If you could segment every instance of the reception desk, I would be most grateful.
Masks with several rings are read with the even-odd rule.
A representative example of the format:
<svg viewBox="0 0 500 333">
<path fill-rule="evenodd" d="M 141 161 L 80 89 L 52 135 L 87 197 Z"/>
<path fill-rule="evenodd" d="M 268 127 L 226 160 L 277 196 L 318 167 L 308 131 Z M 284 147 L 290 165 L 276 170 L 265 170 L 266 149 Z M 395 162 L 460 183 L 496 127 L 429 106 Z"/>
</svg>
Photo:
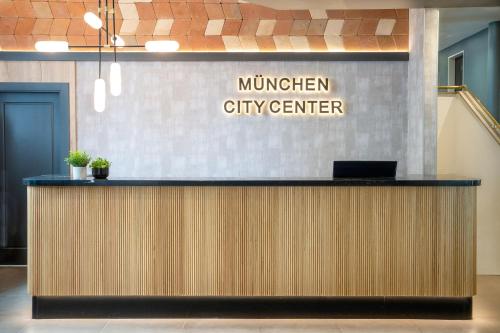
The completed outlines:
<svg viewBox="0 0 500 333">
<path fill-rule="evenodd" d="M 481 181 L 461 178 L 417 177 L 389 179 L 259 179 L 247 180 L 225 179 L 147 179 L 73 180 L 60 176 L 43 176 L 24 179 L 28 194 L 28 288 L 33 297 L 33 317 L 38 318 L 71 317 L 155 317 L 286 316 L 435 317 L 470 318 L 471 300 L 476 291 L 476 188 Z"/>
</svg>

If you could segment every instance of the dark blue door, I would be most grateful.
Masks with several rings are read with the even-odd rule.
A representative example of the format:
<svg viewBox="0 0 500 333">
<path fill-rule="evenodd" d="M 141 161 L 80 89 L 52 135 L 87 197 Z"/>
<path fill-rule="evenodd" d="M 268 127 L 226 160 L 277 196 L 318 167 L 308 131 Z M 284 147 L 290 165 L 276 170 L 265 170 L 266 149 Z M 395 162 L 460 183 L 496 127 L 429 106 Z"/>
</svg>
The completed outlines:
<svg viewBox="0 0 500 333">
<path fill-rule="evenodd" d="M 55 91 L 33 90 L 33 85 L 24 85 L 26 89 L 17 89 L 17 91 L 7 91 L 0 89 L 0 126 L 1 130 L 0 145 L 2 170 L 1 185 L 1 206 L 2 211 L 0 225 L 0 263 L 19 264 L 25 263 L 26 259 L 27 233 L 26 187 L 21 183 L 24 177 L 46 174 L 67 174 L 68 169 L 63 160 L 69 149 L 69 127 L 68 106 L 65 102 L 61 91 Z M 43 83 L 36 88 L 43 88 Z"/>
</svg>

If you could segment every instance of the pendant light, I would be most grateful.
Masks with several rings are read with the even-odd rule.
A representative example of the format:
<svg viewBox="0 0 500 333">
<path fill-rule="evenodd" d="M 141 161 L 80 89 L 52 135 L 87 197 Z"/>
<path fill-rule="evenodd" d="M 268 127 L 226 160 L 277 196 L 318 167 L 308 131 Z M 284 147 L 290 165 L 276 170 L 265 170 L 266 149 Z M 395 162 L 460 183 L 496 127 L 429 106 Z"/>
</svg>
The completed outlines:
<svg viewBox="0 0 500 333">
<path fill-rule="evenodd" d="M 119 63 L 118 64 L 116 58 L 117 38 L 115 28 L 115 19 L 114 10 L 115 12 L 114 0 L 112 0 L 113 2 L 113 37 L 112 35 L 113 43 L 114 61 L 110 67 L 110 92 L 112 96 L 119 96 L 121 93 L 121 67 Z"/>
<path fill-rule="evenodd" d="M 88 12 L 84 14 L 84 20 L 88 25 L 97 30 L 101 28 L 103 25 L 102 21 L 98 16 L 91 12 Z"/>
<path fill-rule="evenodd" d="M 64 52 L 69 50 L 69 47 L 68 42 L 64 41 L 37 41 L 35 44 L 35 49 L 40 52 Z"/>
</svg>

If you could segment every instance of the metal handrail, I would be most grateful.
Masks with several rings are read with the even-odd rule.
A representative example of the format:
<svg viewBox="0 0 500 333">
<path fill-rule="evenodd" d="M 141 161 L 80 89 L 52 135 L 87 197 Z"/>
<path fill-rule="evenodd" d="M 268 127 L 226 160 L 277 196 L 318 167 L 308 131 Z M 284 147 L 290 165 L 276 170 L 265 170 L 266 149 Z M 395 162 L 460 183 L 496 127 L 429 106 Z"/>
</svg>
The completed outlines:
<svg viewBox="0 0 500 333">
<path fill-rule="evenodd" d="M 475 103 L 479 107 L 476 111 L 475 114 L 481 118 L 484 124 L 495 138 L 500 145 L 500 127 L 499 123 L 487 108 L 475 94 L 465 85 L 451 85 L 449 86 L 437 86 L 438 90 L 449 90 L 445 93 L 462 93 L 460 94 L 467 102 L 467 97 L 471 97 Z M 448 91 L 452 89 L 454 91 Z"/>
</svg>

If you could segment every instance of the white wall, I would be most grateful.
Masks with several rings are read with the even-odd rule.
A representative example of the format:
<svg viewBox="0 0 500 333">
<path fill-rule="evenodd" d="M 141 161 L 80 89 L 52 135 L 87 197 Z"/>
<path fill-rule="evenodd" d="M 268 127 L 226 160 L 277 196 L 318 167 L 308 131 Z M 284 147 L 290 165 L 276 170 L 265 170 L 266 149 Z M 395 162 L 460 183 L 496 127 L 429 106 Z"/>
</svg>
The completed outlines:
<svg viewBox="0 0 500 333">
<path fill-rule="evenodd" d="M 97 62 L 77 62 L 77 76 L 78 144 L 80 148 L 108 158 L 112 161 L 111 175 L 117 176 L 228 177 L 262 177 L 285 176 L 300 177 L 331 176 L 333 160 L 352 159 L 399 160 L 399 174 L 406 173 L 407 93 L 407 62 L 367 62 L 122 62 L 123 78 L 123 92 L 121 97 L 109 97 L 105 113 L 94 113 L 92 104 L 93 83 L 97 74 Z M 257 74 L 292 77 L 317 75 L 330 78 L 334 87 L 328 97 L 344 99 L 346 115 L 342 118 L 318 117 L 227 116 L 222 109 L 222 102 L 228 98 L 261 98 L 269 96 L 262 93 L 237 93 L 237 77 Z M 102 66 L 107 70 L 110 64 Z"/>
<path fill-rule="evenodd" d="M 441 95 L 438 99 L 438 157 L 437 161 L 438 173 L 443 174 L 456 174 L 481 179 L 482 184 L 477 191 L 477 210 L 478 226 L 477 230 L 478 264 L 478 274 L 500 274 L 500 207 L 499 203 L 500 195 L 500 147 L 484 126 L 471 112 L 468 105 L 457 95 Z"/>
</svg>

